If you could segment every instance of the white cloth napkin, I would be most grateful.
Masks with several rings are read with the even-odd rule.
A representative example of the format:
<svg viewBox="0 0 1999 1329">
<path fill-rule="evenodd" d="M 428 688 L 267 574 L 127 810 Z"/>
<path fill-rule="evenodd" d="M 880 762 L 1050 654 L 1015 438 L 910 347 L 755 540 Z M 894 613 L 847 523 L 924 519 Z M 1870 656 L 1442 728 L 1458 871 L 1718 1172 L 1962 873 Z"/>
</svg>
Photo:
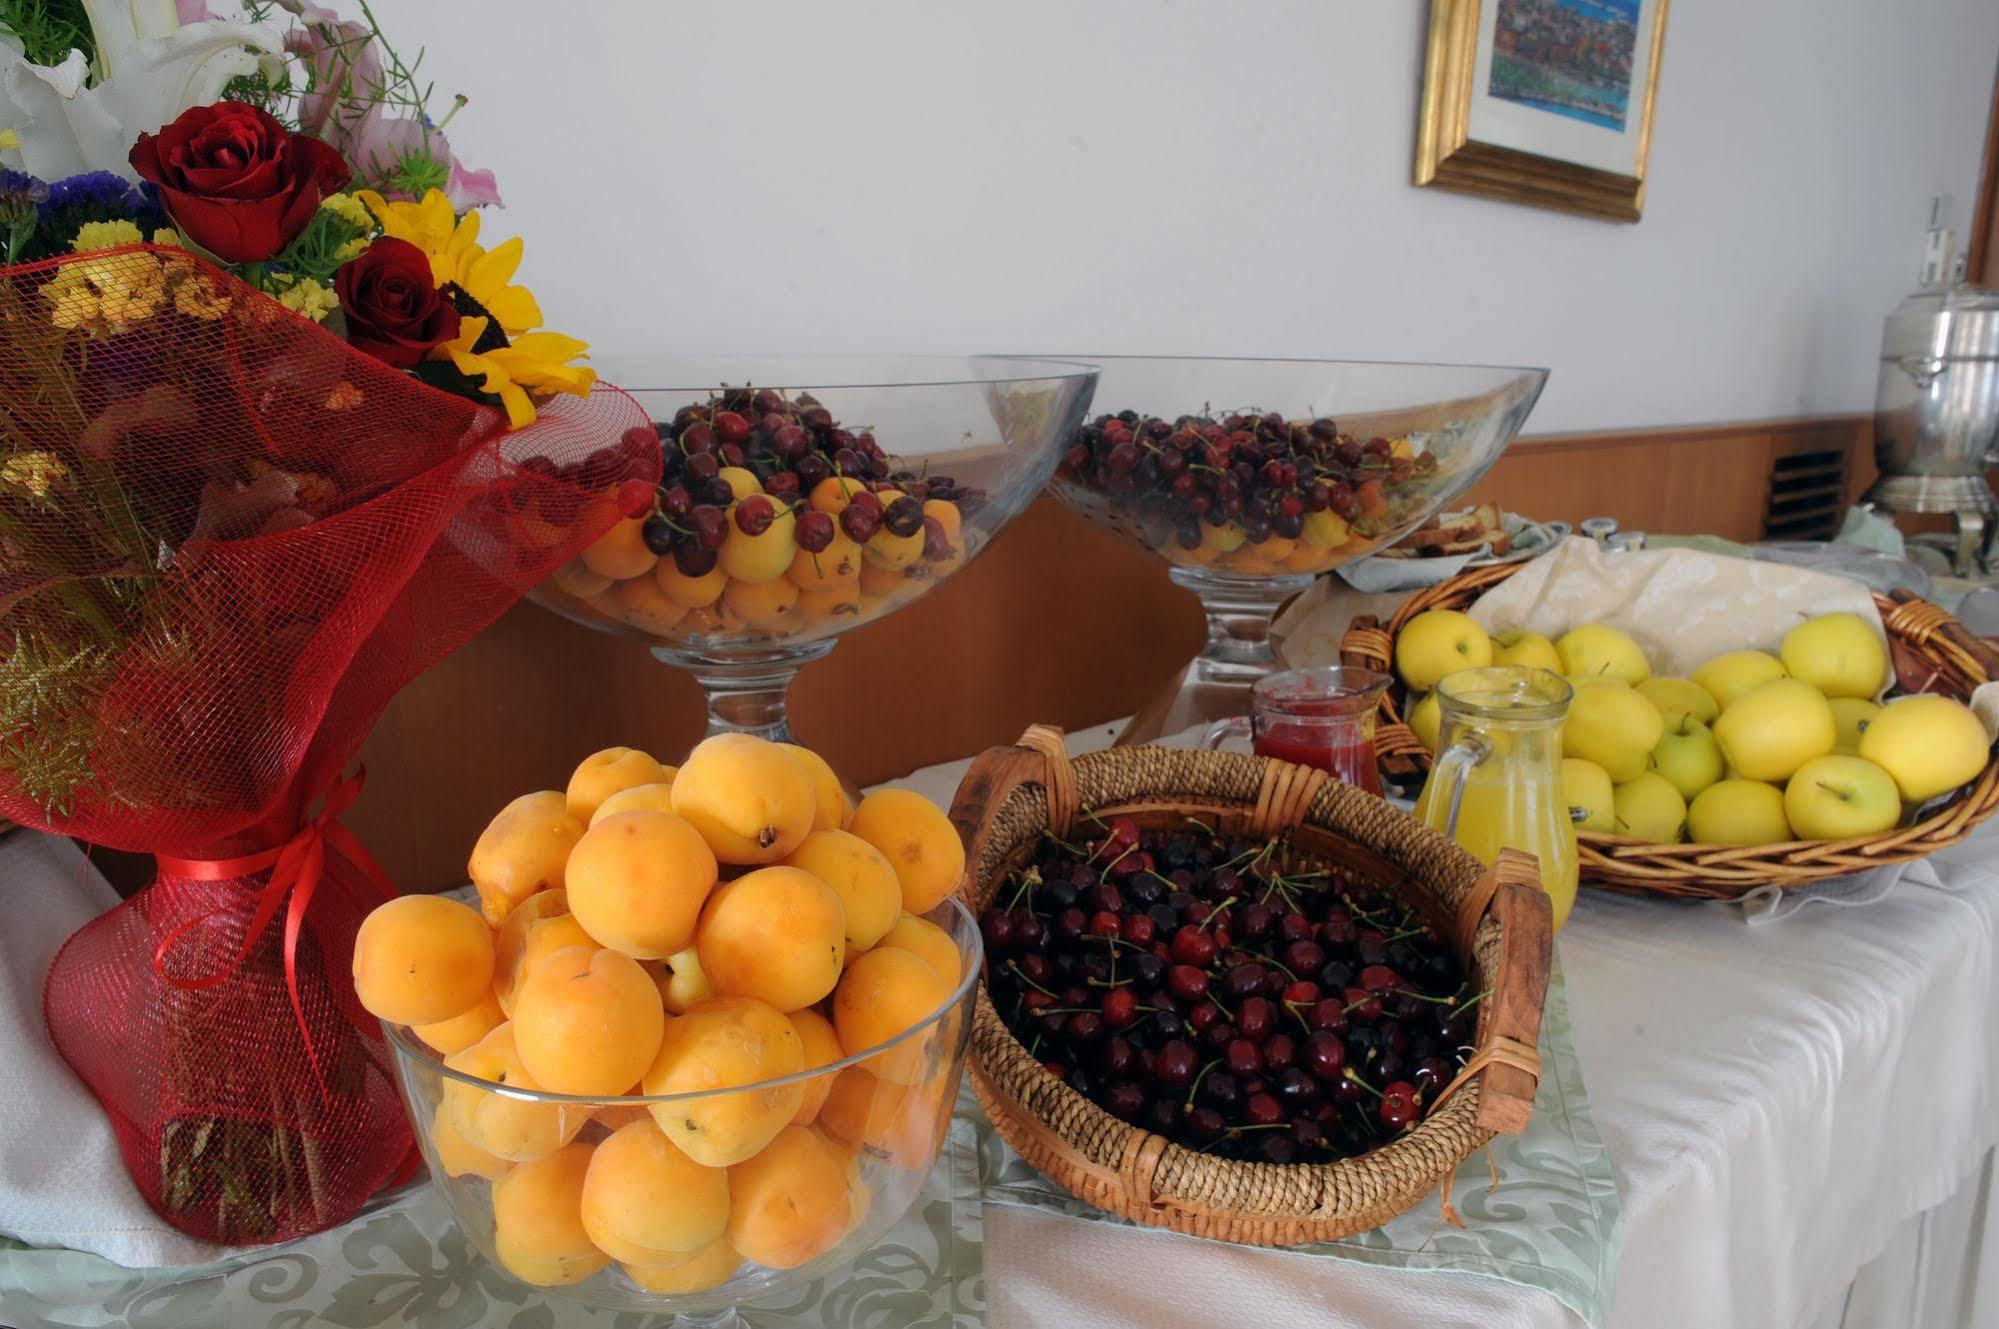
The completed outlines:
<svg viewBox="0 0 1999 1329">
<path fill-rule="evenodd" d="M 36 1246 L 62 1246 L 98 1254 L 127 1267 L 197 1264 L 221 1258 L 235 1249 L 198 1241 L 171 1228 L 148 1207 L 131 1181 L 105 1113 L 49 1043 L 43 1021 L 42 989 L 54 955 L 77 929 L 119 902 L 115 892 L 70 840 L 18 829 L 0 838 L 0 882 L 6 883 L 6 924 L 0 928 L 0 1232 Z"/>
</svg>

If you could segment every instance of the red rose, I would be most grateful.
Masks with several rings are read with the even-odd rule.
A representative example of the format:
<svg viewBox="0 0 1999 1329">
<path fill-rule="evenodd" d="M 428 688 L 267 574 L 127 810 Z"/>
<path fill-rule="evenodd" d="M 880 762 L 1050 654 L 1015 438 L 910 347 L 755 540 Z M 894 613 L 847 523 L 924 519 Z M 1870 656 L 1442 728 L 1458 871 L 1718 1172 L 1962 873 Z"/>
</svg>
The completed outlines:
<svg viewBox="0 0 1999 1329">
<path fill-rule="evenodd" d="M 457 336 L 461 319 L 456 307 L 435 284 L 429 259 L 418 247 L 404 240 L 383 236 L 336 272 L 335 287 L 345 318 L 349 344 L 401 370 L 415 366 L 432 348 Z"/>
<path fill-rule="evenodd" d="M 165 208 L 181 231 L 196 244 L 230 263 L 254 263 L 269 260 L 286 247 L 309 223 L 324 197 L 343 189 L 351 174 L 339 152 L 316 138 L 292 133 L 260 109 L 241 103 L 225 102 L 189 109 L 155 135 L 141 133 L 128 158 L 138 175 L 160 187 Z"/>
</svg>

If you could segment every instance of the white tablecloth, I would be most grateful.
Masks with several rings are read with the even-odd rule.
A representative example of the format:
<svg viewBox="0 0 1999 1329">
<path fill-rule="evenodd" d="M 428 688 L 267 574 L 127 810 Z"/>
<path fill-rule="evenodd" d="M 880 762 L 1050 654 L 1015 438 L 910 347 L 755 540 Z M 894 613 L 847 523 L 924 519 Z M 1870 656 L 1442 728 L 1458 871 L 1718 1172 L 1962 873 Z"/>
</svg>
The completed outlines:
<svg viewBox="0 0 1999 1329">
<path fill-rule="evenodd" d="M 1988 831 L 1936 860 L 1949 891 L 1909 884 L 1866 908 L 1809 907 L 1778 923 L 1750 928 L 1733 906 L 1667 904 L 1585 892 L 1560 939 L 1579 1053 L 1599 1124 L 1616 1166 L 1626 1228 L 1612 1329 L 1872 1329 L 1913 1325 L 1912 1288 L 1930 1287 L 1926 1325 L 1999 1326 L 1999 1288 L 1976 1286 L 1980 1248 L 1991 1246 L 1984 1281 L 1999 1281 L 1999 1224 L 1982 1221 L 1990 1177 L 1976 1178 L 1999 1138 L 1999 833 Z M 1572 1326 L 1573 1318 L 1546 1295 L 1476 1276 L 1420 1274 L 1236 1248 L 988 1205 L 987 1285 L 993 1329 L 1256 1323 L 1423 1329 Z M 903 783 L 947 804 L 965 762 L 920 770 Z M 1102 746 L 1110 731 L 1096 728 L 1075 739 L 1078 750 Z M 1956 1207 L 1923 1218 L 1978 1178 Z"/>
</svg>

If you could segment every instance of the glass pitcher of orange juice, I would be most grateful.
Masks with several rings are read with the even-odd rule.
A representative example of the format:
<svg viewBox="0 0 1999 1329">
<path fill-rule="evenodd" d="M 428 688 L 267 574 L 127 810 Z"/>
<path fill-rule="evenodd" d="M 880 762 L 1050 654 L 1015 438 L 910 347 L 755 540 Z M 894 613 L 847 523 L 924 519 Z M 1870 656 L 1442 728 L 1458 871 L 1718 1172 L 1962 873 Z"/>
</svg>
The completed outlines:
<svg viewBox="0 0 1999 1329">
<path fill-rule="evenodd" d="M 1449 675 L 1438 684 L 1443 749 L 1418 800 L 1415 816 L 1490 865 L 1503 847 L 1533 853 L 1538 859 L 1542 884 L 1552 901 L 1554 927 L 1559 930 L 1572 909 L 1578 887 L 1578 855 L 1575 831 L 1561 786 L 1561 727 L 1573 696 L 1570 685 L 1553 672 L 1516 665 L 1465 670 Z"/>
</svg>

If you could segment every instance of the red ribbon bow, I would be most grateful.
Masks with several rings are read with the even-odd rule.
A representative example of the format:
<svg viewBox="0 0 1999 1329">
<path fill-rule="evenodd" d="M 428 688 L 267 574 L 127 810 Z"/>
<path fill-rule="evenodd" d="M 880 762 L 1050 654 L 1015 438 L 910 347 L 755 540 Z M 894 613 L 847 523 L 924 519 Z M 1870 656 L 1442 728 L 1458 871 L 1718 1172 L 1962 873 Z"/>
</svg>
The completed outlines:
<svg viewBox="0 0 1999 1329">
<path fill-rule="evenodd" d="M 328 1093 L 303 1009 L 296 975 L 296 949 L 307 910 L 322 878 L 328 843 L 354 866 L 385 901 L 397 894 L 385 871 L 354 835 L 337 820 L 352 804 L 365 784 L 365 769 L 359 769 L 327 791 L 322 809 L 279 846 L 249 855 L 224 859 L 184 858 L 160 855 L 155 858 L 161 875 L 200 881 L 219 881 L 246 878 L 268 870 L 270 874 L 236 955 L 222 970 L 197 978 L 178 977 L 167 972 L 167 955 L 180 938 L 225 909 L 210 910 L 170 931 L 155 948 L 152 968 L 161 979 L 179 989 L 197 991 L 215 987 L 234 976 L 287 898 L 282 951 L 287 988 L 305 1048 L 323 1097 Z"/>
</svg>

